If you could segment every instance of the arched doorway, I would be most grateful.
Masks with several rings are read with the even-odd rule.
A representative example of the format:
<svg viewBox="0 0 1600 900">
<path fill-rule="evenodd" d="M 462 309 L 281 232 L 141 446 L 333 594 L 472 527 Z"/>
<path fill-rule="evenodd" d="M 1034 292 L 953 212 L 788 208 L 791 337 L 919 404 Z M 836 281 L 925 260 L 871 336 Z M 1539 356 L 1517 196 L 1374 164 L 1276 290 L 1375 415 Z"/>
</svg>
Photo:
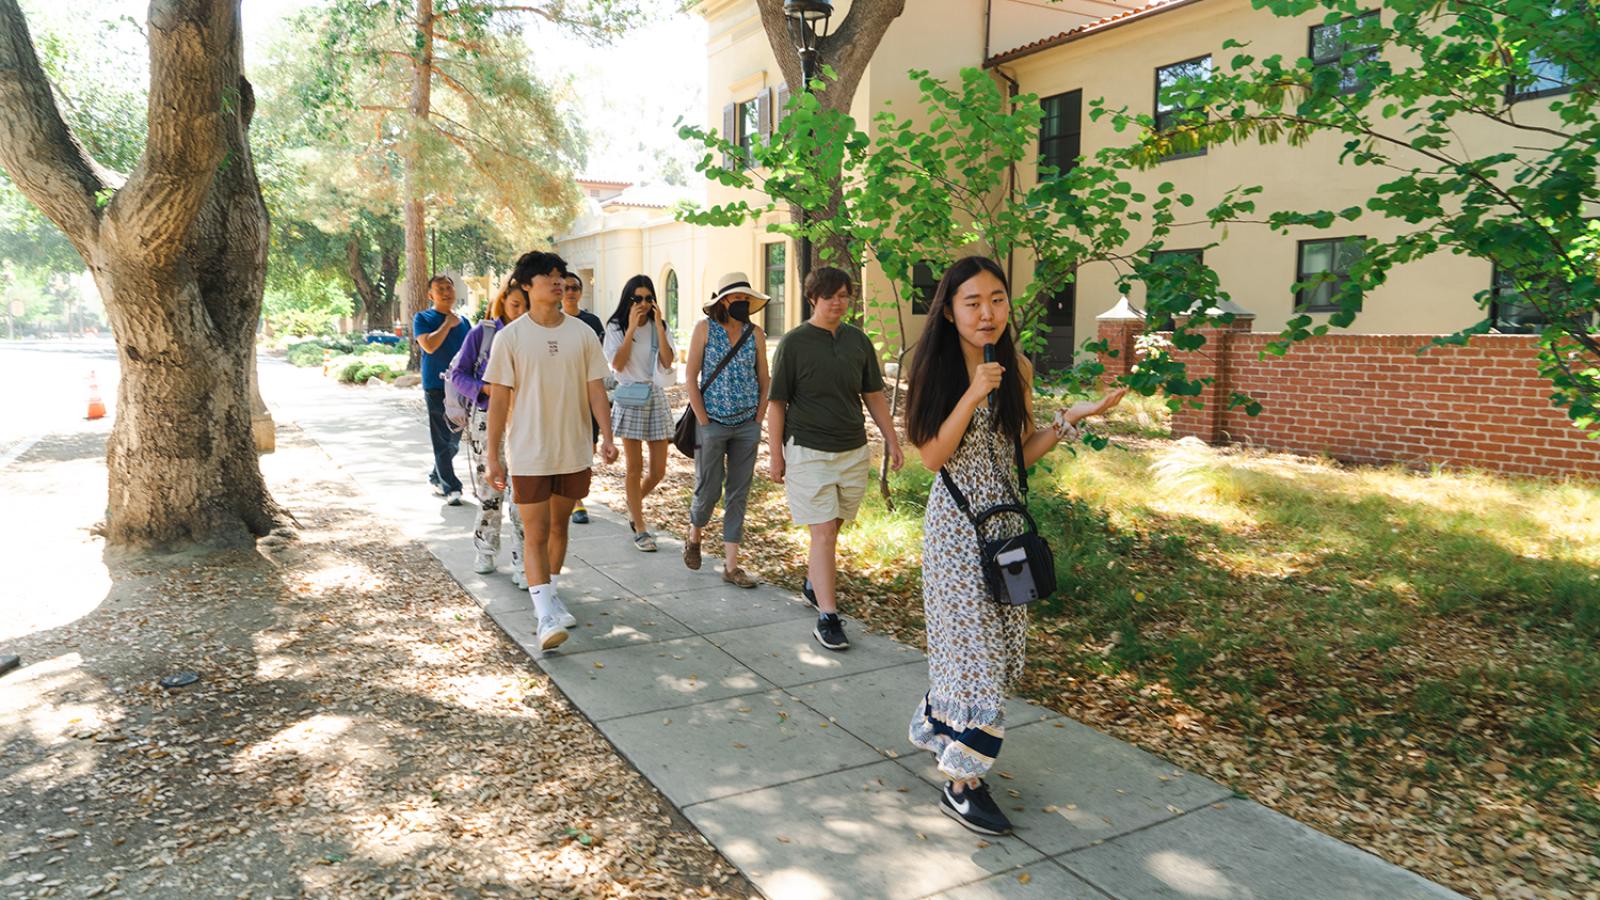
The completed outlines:
<svg viewBox="0 0 1600 900">
<path fill-rule="evenodd" d="M 663 287 L 662 294 L 667 317 L 667 324 L 670 331 L 676 335 L 680 321 L 679 304 L 679 284 L 677 272 L 669 267 L 663 280 Z"/>
</svg>

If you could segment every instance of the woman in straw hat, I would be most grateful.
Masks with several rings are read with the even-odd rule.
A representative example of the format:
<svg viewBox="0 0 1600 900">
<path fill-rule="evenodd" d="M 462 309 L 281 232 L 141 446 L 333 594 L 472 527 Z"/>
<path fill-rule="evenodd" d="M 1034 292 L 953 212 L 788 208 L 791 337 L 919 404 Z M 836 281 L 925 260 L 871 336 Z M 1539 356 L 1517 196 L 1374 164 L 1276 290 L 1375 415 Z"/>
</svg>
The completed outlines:
<svg viewBox="0 0 1600 900">
<path fill-rule="evenodd" d="M 691 527 L 684 549 L 684 562 L 691 571 L 700 569 L 702 533 L 719 499 L 725 500 L 722 533 L 725 563 L 722 580 L 743 588 L 755 587 L 757 581 L 739 566 L 739 552 L 746 504 L 761 436 L 761 422 L 769 385 L 765 333 L 753 323 L 753 316 L 765 306 L 770 297 L 753 288 L 746 274 L 734 271 L 722 277 L 709 303 L 702 308 L 706 316 L 693 330 L 686 369 L 686 392 L 698 424 L 698 448 L 695 455 L 695 484 L 690 513 Z"/>
</svg>

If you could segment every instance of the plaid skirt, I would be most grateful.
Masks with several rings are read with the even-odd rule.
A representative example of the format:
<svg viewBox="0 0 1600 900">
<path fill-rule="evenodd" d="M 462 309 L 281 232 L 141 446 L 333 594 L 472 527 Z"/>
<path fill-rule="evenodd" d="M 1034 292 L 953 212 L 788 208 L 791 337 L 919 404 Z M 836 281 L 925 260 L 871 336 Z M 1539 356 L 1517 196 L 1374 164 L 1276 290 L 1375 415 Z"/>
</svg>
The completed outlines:
<svg viewBox="0 0 1600 900">
<path fill-rule="evenodd" d="M 651 401 L 644 407 L 630 407 L 620 403 L 612 402 L 612 423 L 615 436 L 620 439 L 634 439 L 644 441 L 655 441 L 670 440 L 673 429 L 670 405 L 660 385 L 651 384 Z"/>
</svg>

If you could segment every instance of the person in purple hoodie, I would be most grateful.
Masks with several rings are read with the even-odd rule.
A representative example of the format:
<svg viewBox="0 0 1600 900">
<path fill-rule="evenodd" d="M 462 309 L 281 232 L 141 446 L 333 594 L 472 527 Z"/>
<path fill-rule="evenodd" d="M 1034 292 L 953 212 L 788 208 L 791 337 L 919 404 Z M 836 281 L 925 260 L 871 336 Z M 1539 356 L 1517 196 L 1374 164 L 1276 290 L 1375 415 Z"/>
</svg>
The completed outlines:
<svg viewBox="0 0 1600 900">
<path fill-rule="evenodd" d="M 472 486 L 481 509 L 473 532 L 476 552 L 475 572 L 487 574 L 495 571 L 504 508 L 509 507 L 515 539 L 512 545 L 512 581 L 518 588 L 526 589 L 524 568 L 522 564 L 523 528 L 515 503 L 505 503 L 505 491 L 493 485 L 486 472 L 488 391 L 483 377 L 494 335 L 528 310 L 528 298 L 520 286 L 510 282 L 492 301 L 486 318 L 467 334 L 448 376 L 462 396 L 475 398 L 466 429 Z"/>
</svg>

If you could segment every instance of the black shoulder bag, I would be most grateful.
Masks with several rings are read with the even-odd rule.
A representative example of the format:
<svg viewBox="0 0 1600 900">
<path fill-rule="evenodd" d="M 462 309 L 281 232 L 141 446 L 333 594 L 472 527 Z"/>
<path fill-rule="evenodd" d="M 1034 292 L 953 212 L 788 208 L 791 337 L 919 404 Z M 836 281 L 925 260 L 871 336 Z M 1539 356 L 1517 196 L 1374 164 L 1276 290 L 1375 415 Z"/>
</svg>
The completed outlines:
<svg viewBox="0 0 1600 900">
<path fill-rule="evenodd" d="M 698 431 L 698 422 L 691 403 L 687 405 L 676 423 L 671 441 L 672 445 L 687 458 L 693 459 L 699 443 Z M 702 393 L 722 372 L 753 334 L 754 324 L 746 322 L 741 336 L 719 362 L 710 375 L 702 380 L 700 387 Z"/>
<path fill-rule="evenodd" d="M 1037 526 L 1026 505 L 1028 486 L 1026 469 L 1023 463 L 1021 440 L 1015 439 L 1015 463 L 1023 498 L 993 506 L 975 515 L 965 497 L 943 466 L 938 473 L 959 510 L 973 523 L 980 551 L 980 566 L 990 593 L 998 603 L 1010 605 L 1022 605 L 1050 597 L 1055 590 L 1056 580 L 1053 556 L 1048 543 L 1038 532 Z M 1027 529 L 1018 536 L 985 541 L 983 526 L 989 519 L 1004 515 L 1021 516 Z"/>
</svg>

